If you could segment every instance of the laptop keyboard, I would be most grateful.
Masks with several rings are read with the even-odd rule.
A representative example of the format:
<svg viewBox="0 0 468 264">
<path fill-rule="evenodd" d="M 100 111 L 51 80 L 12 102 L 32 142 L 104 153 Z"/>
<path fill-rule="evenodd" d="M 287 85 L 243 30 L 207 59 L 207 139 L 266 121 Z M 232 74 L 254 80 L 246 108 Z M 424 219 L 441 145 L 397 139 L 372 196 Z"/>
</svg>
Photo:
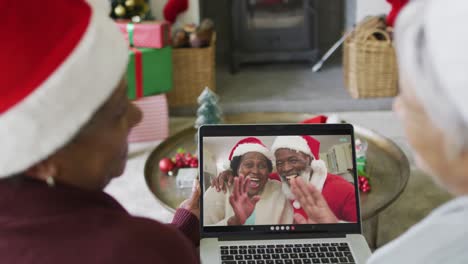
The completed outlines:
<svg viewBox="0 0 468 264">
<path fill-rule="evenodd" d="M 355 262 L 349 247 L 348 243 L 315 243 L 313 244 L 284 244 L 264 245 L 220 246 L 221 260 L 221 264 L 322 264 L 320 263 L 333 264 L 337 263 L 344 264 L 354 264 Z"/>
</svg>

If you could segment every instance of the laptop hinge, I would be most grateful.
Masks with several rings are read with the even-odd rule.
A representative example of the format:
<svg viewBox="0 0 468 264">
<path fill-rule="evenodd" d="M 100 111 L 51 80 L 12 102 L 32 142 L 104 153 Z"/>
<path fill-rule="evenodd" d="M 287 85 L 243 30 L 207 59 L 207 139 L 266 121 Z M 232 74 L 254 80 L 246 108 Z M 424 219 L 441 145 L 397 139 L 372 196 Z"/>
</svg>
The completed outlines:
<svg viewBox="0 0 468 264">
<path fill-rule="evenodd" d="M 316 233 L 310 234 L 312 233 L 302 234 L 262 234 L 249 236 L 243 235 L 232 235 L 220 237 L 217 239 L 220 241 L 229 241 L 250 240 L 267 240 L 290 239 L 303 239 L 326 238 L 344 238 L 347 236 L 344 234 L 338 234 L 334 233 L 330 234 L 330 233 L 325 232 L 323 233 Z"/>
</svg>

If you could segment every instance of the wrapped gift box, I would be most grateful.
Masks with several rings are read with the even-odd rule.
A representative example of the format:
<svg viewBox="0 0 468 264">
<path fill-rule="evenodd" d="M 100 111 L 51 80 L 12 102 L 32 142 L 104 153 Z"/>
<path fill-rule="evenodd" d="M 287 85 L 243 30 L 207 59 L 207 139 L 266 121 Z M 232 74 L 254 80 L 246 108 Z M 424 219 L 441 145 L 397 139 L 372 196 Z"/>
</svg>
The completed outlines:
<svg viewBox="0 0 468 264">
<path fill-rule="evenodd" d="M 145 96 L 149 96 L 167 92 L 171 90 L 173 86 L 172 48 L 168 46 L 161 49 L 135 48 L 130 48 L 129 55 L 129 62 L 127 70 L 128 96 L 131 99 L 137 99 Z"/>
<path fill-rule="evenodd" d="M 129 44 L 129 46 L 151 48 L 162 48 L 171 44 L 171 33 L 170 24 L 165 21 L 153 21 L 149 22 L 144 22 L 135 24 L 131 23 L 116 22 L 120 30 L 124 35 Z"/>
<path fill-rule="evenodd" d="M 148 141 L 163 140 L 168 137 L 169 131 L 169 116 L 167 100 L 165 94 L 160 95 L 151 96 L 138 99 L 132 102 L 138 107 L 139 107 L 143 114 L 143 117 L 140 123 L 135 126 L 131 131 L 128 137 L 128 142 L 141 142 Z"/>
</svg>

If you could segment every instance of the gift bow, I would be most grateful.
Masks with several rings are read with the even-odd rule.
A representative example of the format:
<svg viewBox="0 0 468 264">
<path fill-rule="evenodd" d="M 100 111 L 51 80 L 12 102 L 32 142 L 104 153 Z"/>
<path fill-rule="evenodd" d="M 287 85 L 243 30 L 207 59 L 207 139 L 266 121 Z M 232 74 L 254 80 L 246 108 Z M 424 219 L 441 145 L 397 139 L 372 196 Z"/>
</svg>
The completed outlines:
<svg viewBox="0 0 468 264">
<path fill-rule="evenodd" d="M 135 79 L 136 95 L 136 99 L 143 97 L 143 83 L 142 58 L 142 52 L 139 50 L 135 48 L 131 47 L 130 49 L 134 52 L 135 56 Z"/>
</svg>

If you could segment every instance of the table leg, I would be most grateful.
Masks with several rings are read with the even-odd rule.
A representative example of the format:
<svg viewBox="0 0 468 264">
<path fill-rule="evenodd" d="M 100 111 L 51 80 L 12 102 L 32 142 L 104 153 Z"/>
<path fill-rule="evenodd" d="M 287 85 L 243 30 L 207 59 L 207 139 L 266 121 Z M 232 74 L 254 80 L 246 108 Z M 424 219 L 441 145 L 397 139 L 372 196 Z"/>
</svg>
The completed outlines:
<svg viewBox="0 0 468 264">
<path fill-rule="evenodd" d="M 368 243 L 371 250 L 373 251 L 375 250 L 377 246 L 378 226 L 378 214 L 364 221 L 362 225 L 363 229 L 363 233 Z"/>
</svg>

